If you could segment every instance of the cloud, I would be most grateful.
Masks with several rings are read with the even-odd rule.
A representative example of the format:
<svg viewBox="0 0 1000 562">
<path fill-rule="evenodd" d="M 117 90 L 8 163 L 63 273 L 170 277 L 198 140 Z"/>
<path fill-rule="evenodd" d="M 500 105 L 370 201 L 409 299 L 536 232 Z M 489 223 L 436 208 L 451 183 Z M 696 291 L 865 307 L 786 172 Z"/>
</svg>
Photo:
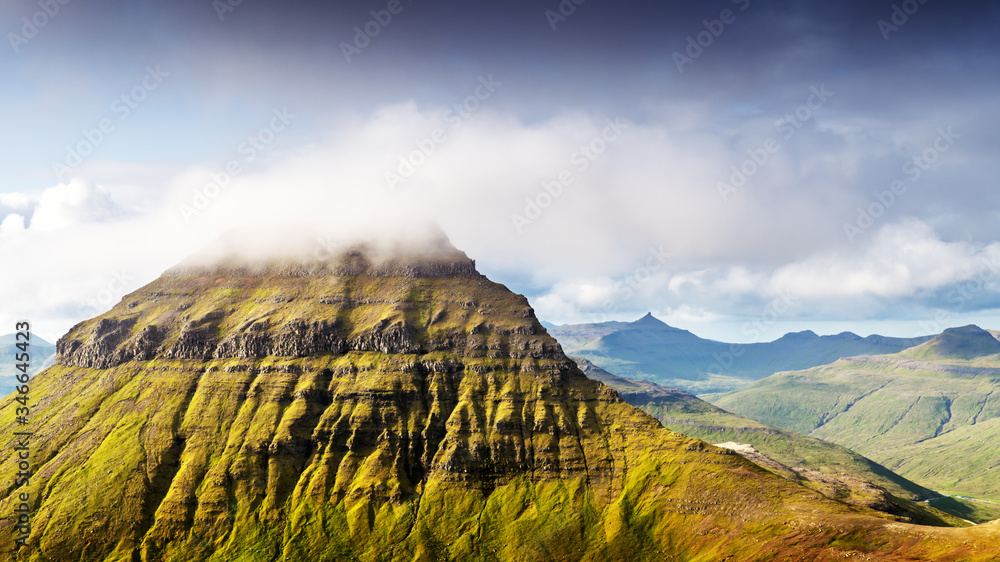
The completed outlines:
<svg viewBox="0 0 1000 562">
<path fill-rule="evenodd" d="M 1000 243 L 995 242 L 982 247 L 964 241 L 954 242 L 943 242 L 929 225 L 917 219 L 908 219 L 895 224 L 888 225 L 880 230 L 873 241 L 859 254 L 832 254 L 816 256 L 778 269 L 770 278 L 769 285 L 775 289 L 779 287 L 807 298 L 867 296 L 896 298 L 918 294 L 922 291 L 934 290 L 970 279 L 989 264 L 1000 263 Z"/>
<path fill-rule="evenodd" d="M 657 317 L 674 326 L 702 326 L 721 320 L 722 316 L 707 310 L 686 305 L 682 305 L 676 308 L 666 310 L 661 313 L 657 314 Z"/>
<path fill-rule="evenodd" d="M 927 223 L 911 217 L 879 228 L 866 246 L 818 253 L 774 267 L 722 266 L 676 270 L 655 274 L 634 289 L 615 281 L 563 281 L 535 298 L 540 314 L 561 323 L 632 319 L 646 310 L 657 310 L 661 317 L 685 325 L 758 317 L 777 300 L 791 304 L 782 310 L 783 319 L 854 319 L 860 321 L 896 316 L 933 316 L 935 308 L 971 313 L 979 309 L 987 313 L 1000 306 L 1000 242 L 984 244 L 967 241 L 944 241 Z M 606 299 L 601 303 L 595 301 L 594 294 Z"/>
<path fill-rule="evenodd" d="M 111 306 L 121 294 L 106 298 L 117 274 L 127 272 L 129 292 L 233 228 L 250 227 L 281 234 L 277 225 L 291 222 L 324 231 L 381 230 L 406 221 L 434 220 L 485 274 L 528 296 L 542 317 L 558 323 L 636 317 L 651 309 L 682 323 L 758 315 L 775 296 L 790 291 L 799 297 L 793 315 L 847 314 L 861 319 L 883 313 L 902 298 L 934 305 L 931 295 L 974 275 L 980 258 L 991 259 L 998 246 L 954 240 L 938 231 L 938 214 L 926 212 L 908 219 L 901 211 L 912 209 L 902 197 L 855 245 L 845 241 L 842 226 L 869 197 L 873 186 L 887 185 L 872 160 L 899 166 L 898 150 L 889 136 L 873 136 L 859 149 L 859 129 L 820 111 L 731 199 L 720 198 L 717 185 L 776 129 L 773 120 L 755 115 L 730 120 L 724 136 L 708 132 L 718 116 L 706 108 L 685 114 L 682 105 L 664 105 L 642 122 L 571 108 L 543 120 L 529 121 L 494 107 L 490 97 L 463 115 L 448 105 L 424 105 L 412 101 L 384 106 L 368 114 L 345 116 L 327 130 L 322 140 L 309 144 L 275 142 L 250 157 L 235 146 L 217 162 L 201 162 L 154 177 L 138 165 L 91 167 L 83 177 L 31 194 L 3 194 L 0 258 L 10 260 L 29 247 L 38 257 L 32 277 L 5 279 L 0 292 L 28 297 L 36 313 L 60 332 L 88 314 Z M 927 173 L 912 190 L 932 191 L 950 182 L 948 168 Z M 201 193 L 197 214 L 185 216 L 185 212 Z M 955 162 L 955 170 L 975 164 Z M 240 170 L 227 171 L 234 160 Z"/>
<path fill-rule="evenodd" d="M 60 184 L 43 192 L 30 220 L 30 228 L 45 232 L 58 230 L 92 222 L 101 222 L 120 217 L 125 213 L 112 199 L 108 189 L 78 180 L 74 180 L 67 184 Z"/>
<path fill-rule="evenodd" d="M 20 235 L 25 231 L 25 220 L 22 215 L 15 213 L 10 213 L 5 216 L 0 224 L 0 240 L 3 236 Z"/>
<path fill-rule="evenodd" d="M 106 188 L 89 183 L 81 179 L 75 179 L 67 184 L 62 184 L 46 189 L 37 197 L 21 193 L 0 194 L 0 221 L 8 225 L 5 231 L 10 232 L 30 229 L 35 232 L 49 232 L 66 229 L 94 222 L 100 222 L 122 217 L 127 212 L 112 200 L 110 192 Z"/>
</svg>

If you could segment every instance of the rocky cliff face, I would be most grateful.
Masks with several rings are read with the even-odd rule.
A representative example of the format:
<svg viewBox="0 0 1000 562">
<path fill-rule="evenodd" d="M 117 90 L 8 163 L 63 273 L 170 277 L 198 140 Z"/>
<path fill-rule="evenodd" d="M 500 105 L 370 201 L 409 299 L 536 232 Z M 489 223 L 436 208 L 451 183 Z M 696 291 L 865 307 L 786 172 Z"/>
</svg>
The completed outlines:
<svg viewBox="0 0 1000 562">
<path fill-rule="evenodd" d="M 0 534 L 0 550 L 16 560 L 538 560 L 798 559 L 803 553 L 841 555 L 859 551 L 856 541 L 830 547 L 838 537 L 865 535 L 867 548 L 905 548 L 920 555 L 931 551 L 909 535 L 896 534 L 875 514 L 826 500 L 731 453 L 666 430 L 602 384 L 586 378 L 541 327 L 525 299 L 484 278 L 460 251 L 432 259 L 397 256 L 378 259 L 354 250 L 316 263 L 182 265 L 127 297 L 106 315 L 79 324 L 58 342 L 58 363 L 33 381 L 33 476 L 27 489 L 13 487 L 12 445 L 0 450 L 0 522 L 9 527 L 15 497 L 26 490 L 31 496 L 32 532 L 28 547 L 14 553 L 11 533 Z M 17 431 L 13 405 L 0 406 L 0 427 Z M 954 548 L 945 540 L 932 548 Z"/>
</svg>

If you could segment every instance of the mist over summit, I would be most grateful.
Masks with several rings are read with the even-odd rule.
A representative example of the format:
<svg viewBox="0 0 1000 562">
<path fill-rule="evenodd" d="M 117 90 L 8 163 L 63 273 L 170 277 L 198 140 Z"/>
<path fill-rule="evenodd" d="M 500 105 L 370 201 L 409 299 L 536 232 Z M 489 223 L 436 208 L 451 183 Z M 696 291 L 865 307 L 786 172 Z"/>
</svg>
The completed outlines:
<svg viewBox="0 0 1000 562">
<path fill-rule="evenodd" d="M 456 249 L 441 228 L 433 221 L 412 220 L 363 225 L 306 223 L 302 222 L 273 223 L 260 226 L 232 228 L 206 244 L 199 250 L 168 271 L 175 272 L 187 270 L 242 267 L 252 270 L 296 264 L 303 267 L 339 264 L 348 256 L 359 257 L 374 265 L 386 263 L 432 264 L 471 261 L 464 253 Z"/>
</svg>

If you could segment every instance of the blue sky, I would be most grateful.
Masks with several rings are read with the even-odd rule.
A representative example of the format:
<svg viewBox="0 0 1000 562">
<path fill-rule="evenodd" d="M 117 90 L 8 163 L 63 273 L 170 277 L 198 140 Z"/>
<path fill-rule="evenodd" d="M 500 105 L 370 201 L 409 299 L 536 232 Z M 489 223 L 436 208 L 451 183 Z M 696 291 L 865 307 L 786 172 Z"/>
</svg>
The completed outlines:
<svg viewBox="0 0 1000 562">
<path fill-rule="evenodd" d="M 0 279 L 1 323 L 31 317 L 41 335 L 54 339 L 74 323 L 98 313 L 232 227 L 286 221 L 367 226 L 414 215 L 434 219 L 488 276 L 528 296 L 541 318 L 557 323 L 634 319 L 647 312 L 703 336 L 732 341 L 771 340 L 790 330 L 911 336 L 969 322 L 1000 328 L 1000 238 L 998 172 L 1000 6 L 992 2 L 802 2 L 750 0 L 704 2 L 392 2 L 76 1 L 8 2 L 1 7 L 0 104 L 5 130 L 0 143 L 0 256 L 11 270 Z"/>
</svg>

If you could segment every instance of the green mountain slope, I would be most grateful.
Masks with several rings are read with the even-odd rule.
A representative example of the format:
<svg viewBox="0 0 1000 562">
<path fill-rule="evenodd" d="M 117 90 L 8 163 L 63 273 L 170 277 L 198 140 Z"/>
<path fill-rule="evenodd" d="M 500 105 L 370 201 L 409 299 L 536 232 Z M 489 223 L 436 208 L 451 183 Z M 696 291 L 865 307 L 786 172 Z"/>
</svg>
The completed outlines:
<svg viewBox="0 0 1000 562">
<path fill-rule="evenodd" d="M 617 391 L 626 402 L 654 416 L 669 429 L 713 443 L 734 442 L 750 444 L 768 457 L 784 465 L 811 469 L 826 474 L 847 474 L 866 479 L 885 488 L 895 495 L 909 500 L 926 500 L 940 495 L 896 474 L 875 462 L 839 445 L 785 430 L 728 412 L 681 390 L 657 385 L 647 381 L 633 381 L 613 375 L 582 359 L 576 359 L 587 376 L 603 382 Z"/>
<path fill-rule="evenodd" d="M 1000 539 L 1000 528 L 934 528 L 900 524 L 882 513 L 837 502 L 765 470 L 734 453 L 670 431 L 576 368 L 539 324 L 526 300 L 481 276 L 465 255 L 441 242 L 434 253 L 354 247 L 325 260 L 292 259 L 261 264 L 228 259 L 213 265 L 183 265 L 126 297 L 108 313 L 77 325 L 58 342 L 57 363 L 33 380 L 31 481 L 16 489 L 12 437 L 0 449 L 0 525 L 12 529 L 15 498 L 28 494 L 32 529 L 25 548 L 14 551 L 14 532 L 0 533 L 0 553 L 9 560 L 251 560 L 255 561 L 430 560 L 834 560 L 865 555 L 914 560 L 988 560 Z M 0 405 L 0 432 L 13 437 L 16 402 Z"/>
<path fill-rule="evenodd" d="M 674 328 L 648 314 L 632 323 L 612 322 L 553 327 L 548 330 L 569 354 L 587 359 L 608 372 L 631 379 L 648 380 L 698 393 L 709 393 L 735 389 L 779 371 L 802 369 L 829 363 L 846 356 L 894 353 L 925 342 L 930 338 L 889 338 L 875 335 L 864 338 L 849 332 L 831 336 L 819 336 L 810 331 L 788 334 L 770 343 L 730 344 L 701 338 L 687 331 Z"/>
<path fill-rule="evenodd" d="M 922 345 L 895 355 L 848 358 L 829 365 L 798 372 L 780 373 L 735 392 L 710 398 L 714 404 L 760 421 L 844 445 L 879 462 L 911 480 L 941 492 L 1000 500 L 1000 391 L 1000 356 L 991 353 L 998 343 L 988 332 L 972 327 L 949 330 Z"/>
</svg>

